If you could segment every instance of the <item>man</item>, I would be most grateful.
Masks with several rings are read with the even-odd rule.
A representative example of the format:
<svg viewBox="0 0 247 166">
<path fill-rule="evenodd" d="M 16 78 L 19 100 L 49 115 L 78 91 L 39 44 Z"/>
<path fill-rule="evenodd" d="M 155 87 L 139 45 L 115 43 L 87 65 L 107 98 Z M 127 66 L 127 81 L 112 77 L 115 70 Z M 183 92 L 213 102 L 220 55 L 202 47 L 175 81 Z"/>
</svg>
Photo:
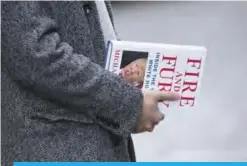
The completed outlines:
<svg viewBox="0 0 247 166">
<path fill-rule="evenodd" d="M 2 115 L 1 119 L 2 127 L 2 166 L 12 165 L 13 161 L 134 161 L 130 154 L 135 154 L 129 148 L 130 133 L 139 133 L 153 130 L 156 123 L 163 119 L 163 115 L 155 109 L 158 100 L 173 100 L 178 98 L 175 94 L 169 93 L 148 92 L 143 94 L 140 90 L 128 83 L 116 75 L 104 70 L 104 51 L 105 43 L 99 19 L 95 2 L 76 1 L 72 2 L 59 1 L 49 2 L 28 1 L 24 2 L 2 2 L 1 19 L 2 27 L 2 72 Z M 107 3 L 108 11 L 111 19 L 109 3 Z"/>
<path fill-rule="evenodd" d="M 134 84 L 136 87 L 141 88 L 144 80 L 146 68 L 147 60 L 146 58 L 140 58 L 133 61 L 121 69 L 120 68 L 119 75 L 123 78 L 128 82 Z"/>
</svg>

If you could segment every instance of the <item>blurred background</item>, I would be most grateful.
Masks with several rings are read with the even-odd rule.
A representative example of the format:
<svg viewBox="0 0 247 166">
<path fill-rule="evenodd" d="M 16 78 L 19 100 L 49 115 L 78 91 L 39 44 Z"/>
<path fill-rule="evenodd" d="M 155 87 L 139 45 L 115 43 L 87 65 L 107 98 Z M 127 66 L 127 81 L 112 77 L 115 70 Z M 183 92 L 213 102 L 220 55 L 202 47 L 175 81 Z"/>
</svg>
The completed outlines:
<svg viewBox="0 0 247 166">
<path fill-rule="evenodd" d="M 208 49 L 208 53 L 205 66 L 204 75 L 202 83 L 200 103 L 196 109 L 179 111 L 167 111 L 165 120 L 155 129 L 154 133 L 146 133 L 133 136 L 137 155 L 137 161 L 247 161 L 247 2 L 188 2 L 172 2 L 160 1 L 154 2 L 136 1 L 138 2 L 131 1 L 119 2 L 113 2 L 113 10 L 115 17 L 115 25 L 119 35 L 122 40 L 129 40 L 149 42 L 158 42 L 170 44 L 203 45 Z"/>
</svg>

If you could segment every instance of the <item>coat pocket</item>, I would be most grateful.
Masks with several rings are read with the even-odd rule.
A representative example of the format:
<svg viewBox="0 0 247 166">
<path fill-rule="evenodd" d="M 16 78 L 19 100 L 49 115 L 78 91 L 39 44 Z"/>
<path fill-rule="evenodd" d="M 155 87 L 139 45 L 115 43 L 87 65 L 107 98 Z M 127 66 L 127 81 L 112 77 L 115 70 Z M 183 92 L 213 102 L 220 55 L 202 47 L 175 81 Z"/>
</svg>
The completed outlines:
<svg viewBox="0 0 247 166">
<path fill-rule="evenodd" d="M 95 123 L 91 118 L 84 114 L 80 112 L 77 112 L 63 108 L 52 108 L 50 109 L 49 109 L 32 113 L 31 115 L 31 119 L 35 120 L 39 120 L 46 121 L 46 123 L 54 123 L 62 121 L 69 121 L 79 123 Z"/>
</svg>

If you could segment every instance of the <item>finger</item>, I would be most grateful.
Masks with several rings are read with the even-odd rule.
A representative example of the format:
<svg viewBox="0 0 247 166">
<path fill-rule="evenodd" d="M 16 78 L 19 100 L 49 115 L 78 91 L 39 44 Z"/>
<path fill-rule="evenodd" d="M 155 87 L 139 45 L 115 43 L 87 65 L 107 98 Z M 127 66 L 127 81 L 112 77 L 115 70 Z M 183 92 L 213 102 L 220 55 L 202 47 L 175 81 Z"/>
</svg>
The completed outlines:
<svg viewBox="0 0 247 166">
<path fill-rule="evenodd" d="M 142 133 L 146 131 L 144 127 L 138 127 L 136 131 L 136 133 Z"/>
<path fill-rule="evenodd" d="M 154 128 L 154 125 L 149 131 L 149 132 L 153 132 Z"/>
<path fill-rule="evenodd" d="M 157 124 L 164 119 L 164 114 L 158 111 L 157 111 L 155 113 L 154 111 L 152 122 L 154 123 L 152 124 Z"/>
<path fill-rule="evenodd" d="M 172 92 L 167 92 L 155 91 L 154 93 L 153 91 L 155 98 L 155 100 L 158 101 L 173 101 L 178 100 L 180 99 L 180 95 L 178 93 Z"/>
<path fill-rule="evenodd" d="M 145 126 L 145 131 L 152 132 L 153 130 L 153 124 L 151 123 L 147 123 Z"/>
<path fill-rule="evenodd" d="M 153 132 L 154 128 L 154 124 L 153 126 L 147 129 L 148 132 Z"/>
</svg>

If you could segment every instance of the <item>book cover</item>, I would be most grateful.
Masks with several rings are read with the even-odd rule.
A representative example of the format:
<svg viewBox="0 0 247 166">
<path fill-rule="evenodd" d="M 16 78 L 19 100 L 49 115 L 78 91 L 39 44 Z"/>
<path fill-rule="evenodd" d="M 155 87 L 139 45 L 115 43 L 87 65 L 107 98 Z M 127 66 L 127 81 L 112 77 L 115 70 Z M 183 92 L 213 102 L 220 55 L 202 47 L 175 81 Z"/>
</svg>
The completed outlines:
<svg viewBox="0 0 247 166">
<path fill-rule="evenodd" d="M 201 46 L 189 46 L 168 44 L 150 43 L 123 41 L 109 41 L 107 51 L 105 69 L 110 71 L 116 74 L 143 91 L 149 90 L 170 91 L 180 93 L 181 97 L 179 101 L 173 102 L 169 102 L 165 101 L 158 104 L 159 110 L 180 109 L 185 108 L 192 108 L 196 106 L 199 100 L 199 96 L 201 85 L 201 81 L 203 76 L 203 72 L 206 56 L 206 48 Z"/>
</svg>

